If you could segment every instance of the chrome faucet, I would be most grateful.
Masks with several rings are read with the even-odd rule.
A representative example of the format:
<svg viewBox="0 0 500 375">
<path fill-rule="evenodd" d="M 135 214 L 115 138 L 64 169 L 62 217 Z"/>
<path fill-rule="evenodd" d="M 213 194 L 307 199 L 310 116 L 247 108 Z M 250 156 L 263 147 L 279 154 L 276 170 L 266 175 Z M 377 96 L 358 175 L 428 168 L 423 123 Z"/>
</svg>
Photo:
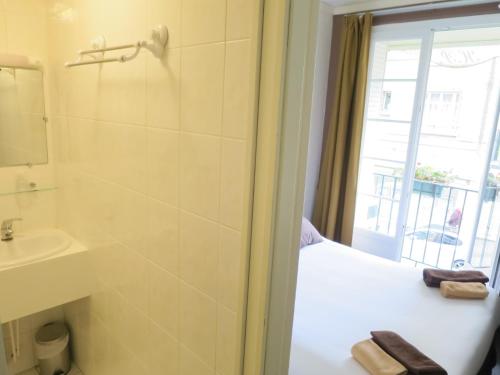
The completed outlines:
<svg viewBox="0 0 500 375">
<path fill-rule="evenodd" d="M 21 218 L 11 218 L 3 221 L 1 225 L 1 241 L 8 241 L 13 240 L 14 236 L 13 223 L 15 221 L 20 221 L 23 219 Z"/>
</svg>

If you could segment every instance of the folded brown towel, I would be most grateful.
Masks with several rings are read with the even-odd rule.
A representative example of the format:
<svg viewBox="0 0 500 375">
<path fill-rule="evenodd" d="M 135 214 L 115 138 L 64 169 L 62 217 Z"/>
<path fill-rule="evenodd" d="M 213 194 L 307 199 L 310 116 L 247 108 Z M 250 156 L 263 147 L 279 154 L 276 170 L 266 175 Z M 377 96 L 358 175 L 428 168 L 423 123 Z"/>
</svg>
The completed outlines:
<svg viewBox="0 0 500 375">
<path fill-rule="evenodd" d="M 480 283 L 473 282 L 467 283 L 448 281 L 442 281 L 440 285 L 440 290 L 442 295 L 447 298 L 477 299 L 485 299 L 489 293 L 487 288 L 484 284 Z"/>
<path fill-rule="evenodd" d="M 407 342 L 396 333 L 389 331 L 372 331 L 371 333 L 374 342 L 397 361 L 401 363 L 408 371 L 408 373 L 418 375 L 422 374 L 431 375 L 445 375 L 448 373 L 442 367 L 422 353 L 416 348 Z"/>
<path fill-rule="evenodd" d="M 407 369 L 384 351 L 372 340 L 367 339 L 356 344 L 351 349 L 352 356 L 356 360 L 372 375 L 403 375 L 407 374 Z"/>
<path fill-rule="evenodd" d="M 426 285 L 430 287 L 434 287 L 439 288 L 442 281 L 470 282 L 475 282 L 486 283 L 490 280 L 485 274 L 480 271 L 471 270 L 457 271 L 441 270 L 427 268 L 423 270 L 423 278 Z"/>
</svg>

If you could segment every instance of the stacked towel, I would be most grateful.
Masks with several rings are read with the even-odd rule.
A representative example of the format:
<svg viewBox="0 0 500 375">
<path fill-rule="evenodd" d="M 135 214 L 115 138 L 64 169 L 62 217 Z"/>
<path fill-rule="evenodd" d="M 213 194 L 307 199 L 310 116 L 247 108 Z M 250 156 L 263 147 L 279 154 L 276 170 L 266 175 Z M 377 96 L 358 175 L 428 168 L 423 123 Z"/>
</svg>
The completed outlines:
<svg viewBox="0 0 500 375">
<path fill-rule="evenodd" d="M 427 268 L 423 270 L 423 278 L 426 285 L 430 287 L 434 287 L 439 288 L 442 281 L 449 281 L 469 283 L 472 282 L 476 282 L 485 284 L 490 280 L 485 274 L 480 271 L 471 270 L 459 271 L 453 271 L 433 269 Z"/>
<path fill-rule="evenodd" d="M 406 368 L 385 352 L 372 340 L 367 339 L 354 345 L 351 350 L 352 355 L 371 375 L 403 375 L 407 374 Z"/>
<path fill-rule="evenodd" d="M 441 366 L 425 355 L 394 332 L 386 331 L 371 331 L 372 340 L 365 340 L 354 345 L 351 350 L 353 356 L 371 375 L 403 375 L 407 374 L 420 375 L 447 375 L 447 372 Z"/>
<path fill-rule="evenodd" d="M 487 287 L 483 284 L 479 282 L 464 282 L 442 281 L 440 285 L 440 290 L 442 295 L 446 298 L 478 299 L 485 299 L 489 293 Z"/>
<path fill-rule="evenodd" d="M 388 354 L 408 369 L 409 374 L 421 375 L 447 375 L 447 372 L 441 366 L 425 355 L 394 332 L 386 331 L 371 331 L 373 341 L 383 349 Z"/>
</svg>

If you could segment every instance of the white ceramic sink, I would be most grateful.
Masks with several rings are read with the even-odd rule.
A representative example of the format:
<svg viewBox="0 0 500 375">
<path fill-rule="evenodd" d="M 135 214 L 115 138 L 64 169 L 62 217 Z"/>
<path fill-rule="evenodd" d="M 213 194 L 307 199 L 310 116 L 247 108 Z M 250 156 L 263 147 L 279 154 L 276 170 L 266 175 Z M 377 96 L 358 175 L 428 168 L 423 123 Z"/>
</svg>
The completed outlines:
<svg viewBox="0 0 500 375">
<path fill-rule="evenodd" d="M 36 231 L 28 233 L 14 233 L 14 240 L 6 241 L 0 241 L 0 270 L 5 268 L 19 266 L 39 260 L 47 258 L 64 251 L 70 247 L 72 240 L 67 234 L 59 230 L 52 229 L 50 230 Z"/>
<path fill-rule="evenodd" d="M 15 231 L 13 241 L 0 241 L 0 321 L 7 322 L 82 298 L 89 296 L 94 287 L 94 279 L 87 248 L 75 239 L 61 230 L 52 229 L 21 233 Z"/>
</svg>

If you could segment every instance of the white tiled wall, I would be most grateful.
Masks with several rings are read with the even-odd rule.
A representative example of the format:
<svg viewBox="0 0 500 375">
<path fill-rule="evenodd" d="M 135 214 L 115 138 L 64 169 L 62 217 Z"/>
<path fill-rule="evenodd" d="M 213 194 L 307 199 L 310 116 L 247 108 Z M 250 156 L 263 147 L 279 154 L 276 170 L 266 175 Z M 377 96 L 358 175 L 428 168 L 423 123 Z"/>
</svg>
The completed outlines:
<svg viewBox="0 0 500 375">
<path fill-rule="evenodd" d="M 171 375 L 238 375 L 241 351 L 247 254 L 248 216 L 252 173 L 253 123 L 255 88 L 256 40 L 258 0 L 74 0 L 68 1 L 48 0 L 49 51 L 52 71 L 51 92 L 59 189 L 57 193 L 58 224 L 91 248 L 100 288 L 92 297 L 72 304 L 64 310 L 73 332 L 76 361 L 86 375 L 166 374 Z M 109 45 L 131 42 L 148 36 L 148 29 L 159 23 L 167 24 L 170 32 L 168 49 L 161 62 L 145 50 L 132 62 L 64 69 L 63 62 L 74 58 L 77 50 L 88 47 L 92 38 L 104 34 Z"/>
</svg>

